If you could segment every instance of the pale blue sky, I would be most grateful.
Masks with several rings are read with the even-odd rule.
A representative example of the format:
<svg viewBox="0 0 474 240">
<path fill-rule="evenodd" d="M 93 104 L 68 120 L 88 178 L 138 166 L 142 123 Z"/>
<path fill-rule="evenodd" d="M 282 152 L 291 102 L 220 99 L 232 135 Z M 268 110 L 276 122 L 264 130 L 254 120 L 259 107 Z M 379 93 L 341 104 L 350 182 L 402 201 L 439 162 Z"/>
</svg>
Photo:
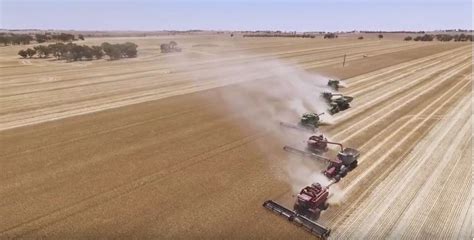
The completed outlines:
<svg viewBox="0 0 474 240">
<path fill-rule="evenodd" d="M 192 29 L 215 30 L 274 30 L 317 31 L 374 30 L 431 30 L 460 28 L 465 29 L 472 29 L 472 0 L 377 0 L 258 0 L 194 0 L 161 0 L 157 1 L 145 0 L 95 0 L 0 0 L 0 28 L 20 29 L 105 30 L 185 30 Z"/>
</svg>

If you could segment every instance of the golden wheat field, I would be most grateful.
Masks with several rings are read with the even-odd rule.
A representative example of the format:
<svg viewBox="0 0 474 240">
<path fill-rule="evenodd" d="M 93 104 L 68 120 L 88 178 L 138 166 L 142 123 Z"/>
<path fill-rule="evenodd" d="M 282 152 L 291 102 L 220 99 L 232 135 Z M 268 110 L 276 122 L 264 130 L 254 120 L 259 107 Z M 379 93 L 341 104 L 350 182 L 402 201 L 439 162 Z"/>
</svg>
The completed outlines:
<svg viewBox="0 0 474 240">
<path fill-rule="evenodd" d="M 0 239 L 89 239 L 93 238 L 178 239 L 312 239 L 312 235 L 264 209 L 261 204 L 269 198 L 291 207 L 298 189 L 318 179 L 322 168 L 310 160 L 297 158 L 282 150 L 284 144 L 301 145 L 311 134 L 281 128 L 278 121 L 298 121 L 300 115 L 307 111 L 321 112 L 327 110 L 317 95 L 327 90 L 326 81 L 333 78 L 341 79 L 345 86 L 340 92 L 354 97 L 351 109 L 333 115 L 325 114 L 321 118 L 328 123 L 319 129 L 330 139 L 360 150 L 359 166 L 332 187 L 331 207 L 323 213 L 319 222 L 333 229 L 330 239 L 470 239 L 472 226 L 471 190 L 472 184 L 472 43 L 409 42 L 394 38 L 358 40 L 350 37 L 337 39 L 247 38 L 213 34 L 189 34 L 157 37 L 87 38 L 83 44 L 134 42 L 138 45 L 138 57 L 113 61 L 103 60 L 67 62 L 52 59 L 21 59 L 16 52 L 25 46 L 0 46 Z M 177 41 L 183 52 L 166 54 L 160 53 L 160 43 Z"/>
</svg>

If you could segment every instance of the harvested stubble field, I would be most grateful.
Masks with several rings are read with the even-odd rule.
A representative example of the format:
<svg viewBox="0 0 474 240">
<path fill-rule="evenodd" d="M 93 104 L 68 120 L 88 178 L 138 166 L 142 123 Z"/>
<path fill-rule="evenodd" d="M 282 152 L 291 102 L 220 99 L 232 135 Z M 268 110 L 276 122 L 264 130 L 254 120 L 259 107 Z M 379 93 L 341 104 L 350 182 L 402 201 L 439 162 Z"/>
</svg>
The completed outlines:
<svg viewBox="0 0 474 240">
<path fill-rule="evenodd" d="M 331 237 L 335 239 L 435 239 L 470 239 L 472 226 L 471 209 L 471 147 L 472 45 L 463 43 L 425 43 L 390 40 L 235 38 L 213 35 L 188 35 L 167 37 L 88 39 L 85 44 L 132 41 L 139 45 L 139 58 L 114 61 L 101 60 L 67 63 L 50 59 L 19 59 L 16 53 L 23 47 L 0 47 L 0 217 L 0 238 L 51 239 L 119 238 L 152 239 L 309 239 L 313 236 L 265 210 L 261 205 L 266 199 L 273 199 L 291 207 L 295 190 L 314 180 L 302 173 L 303 182 L 295 183 L 291 164 L 300 163 L 281 149 L 286 136 L 298 135 L 276 127 L 280 116 L 266 113 L 266 108 L 285 108 L 284 98 L 271 96 L 260 99 L 266 89 L 298 76 L 300 81 L 311 82 L 311 76 L 324 85 L 326 77 L 345 78 L 343 92 L 355 98 L 352 108 L 326 119 L 332 123 L 320 129 L 331 139 L 361 150 L 360 165 L 333 187 L 335 203 L 323 214 L 320 221 L 333 229 Z M 183 49 L 182 53 L 160 54 L 159 44 L 175 39 Z M 309 135 L 301 132 L 296 141 L 304 141 Z M 318 103 L 306 109 L 323 111 Z M 347 53 L 346 66 L 341 66 L 343 55 Z M 319 102 L 315 91 L 313 96 L 304 96 Z"/>
</svg>

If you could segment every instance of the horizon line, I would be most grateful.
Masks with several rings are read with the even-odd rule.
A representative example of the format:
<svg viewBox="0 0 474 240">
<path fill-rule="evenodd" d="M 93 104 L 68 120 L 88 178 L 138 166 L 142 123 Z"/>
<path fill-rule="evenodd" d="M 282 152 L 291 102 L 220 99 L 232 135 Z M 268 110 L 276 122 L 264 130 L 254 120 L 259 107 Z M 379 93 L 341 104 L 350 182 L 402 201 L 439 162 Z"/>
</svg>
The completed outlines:
<svg viewBox="0 0 474 240">
<path fill-rule="evenodd" d="M 152 30 L 135 30 L 131 29 L 121 30 L 116 29 L 108 30 L 101 30 L 79 29 L 52 29 L 30 28 L 0 28 L 0 31 L 58 31 L 70 31 L 97 32 L 190 32 L 194 31 L 209 32 L 272 32 L 293 33 L 291 32 L 300 33 L 348 33 L 359 32 L 363 33 L 378 32 L 391 32 L 395 33 L 400 32 L 425 32 L 448 31 L 456 31 L 473 32 L 473 29 L 453 28 L 446 29 L 424 30 L 355 30 L 339 30 L 335 31 L 319 30 L 298 31 L 292 30 L 273 30 L 267 29 L 245 30 L 240 30 L 218 29 L 197 29 L 175 30 L 168 29 Z"/>
</svg>

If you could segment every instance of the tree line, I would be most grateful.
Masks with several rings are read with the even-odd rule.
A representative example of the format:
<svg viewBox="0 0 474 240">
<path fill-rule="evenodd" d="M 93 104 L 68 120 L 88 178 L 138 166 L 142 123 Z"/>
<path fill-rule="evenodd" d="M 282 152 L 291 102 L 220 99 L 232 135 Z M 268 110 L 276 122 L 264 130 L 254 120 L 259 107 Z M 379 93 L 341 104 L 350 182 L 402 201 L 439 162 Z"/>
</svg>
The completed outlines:
<svg viewBox="0 0 474 240">
<path fill-rule="evenodd" d="M 79 34 L 77 40 L 75 34 L 62 33 L 58 34 L 44 33 L 46 34 L 35 34 L 34 37 L 29 34 L 8 34 L 4 33 L 0 35 L 0 44 L 3 44 L 4 46 L 11 45 L 24 45 L 29 44 L 33 41 L 36 41 L 38 43 L 43 43 L 48 41 L 65 42 L 69 42 L 73 41 L 78 40 L 84 40 L 84 36 L 81 34 Z"/>
<path fill-rule="evenodd" d="M 5 46 L 9 45 L 13 45 L 30 44 L 30 42 L 34 40 L 32 36 L 27 34 L 14 34 L 6 35 L 8 34 L 3 34 L 1 35 L 0 36 L 0 43 L 4 45 Z"/>
<path fill-rule="evenodd" d="M 426 32 L 424 31 L 360 31 L 360 33 L 414 33 L 423 34 Z"/>
<path fill-rule="evenodd" d="M 422 36 L 417 36 L 414 38 L 410 36 L 405 37 L 404 40 L 407 41 L 412 41 L 410 40 L 417 41 L 432 41 L 435 39 L 439 41 L 449 41 L 454 40 L 455 42 L 462 41 L 473 41 L 473 36 L 469 34 L 458 34 L 454 35 L 448 34 L 435 34 L 437 35 L 430 34 L 426 34 Z"/>
<path fill-rule="evenodd" d="M 244 34 L 243 37 L 284 37 L 301 38 L 315 38 L 315 35 L 311 34 L 293 34 L 283 33 L 269 34 L 265 33 L 263 34 Z"/>
<path fill-rule="evenodd" d="M 82 34 L 78 34 L 78 38 L 76 39 L 75 35 L 73 34 L 69 34 L 65 33 L 55 34 L 46 33 L 44 34 L 35 34 L 35 40 L 39 43 L 41 43 L 49 41 L 54 41 L 69 42 L 73 41 L 78 40 L 84 40 L 84 36 Z"/>
<path fill-rule="evenodd" d="M 122 44 L 112 44 L 105 42 L 98 46 L 79 45 L 74 43 L 58 43 L 46 45 L 41 45 L 19 51 L 17 54 L 24 58 L 36 56 L 40 58 L 47 58 L 51 55 L 59 60 L 76 61 L 86 60 L 101 59 L 106 55 L 111 60 L 116 60 L 122 58 L 132 58 L 137 56 L 137 45 L 131 42 L 127 42 Z"/>
</svg>

